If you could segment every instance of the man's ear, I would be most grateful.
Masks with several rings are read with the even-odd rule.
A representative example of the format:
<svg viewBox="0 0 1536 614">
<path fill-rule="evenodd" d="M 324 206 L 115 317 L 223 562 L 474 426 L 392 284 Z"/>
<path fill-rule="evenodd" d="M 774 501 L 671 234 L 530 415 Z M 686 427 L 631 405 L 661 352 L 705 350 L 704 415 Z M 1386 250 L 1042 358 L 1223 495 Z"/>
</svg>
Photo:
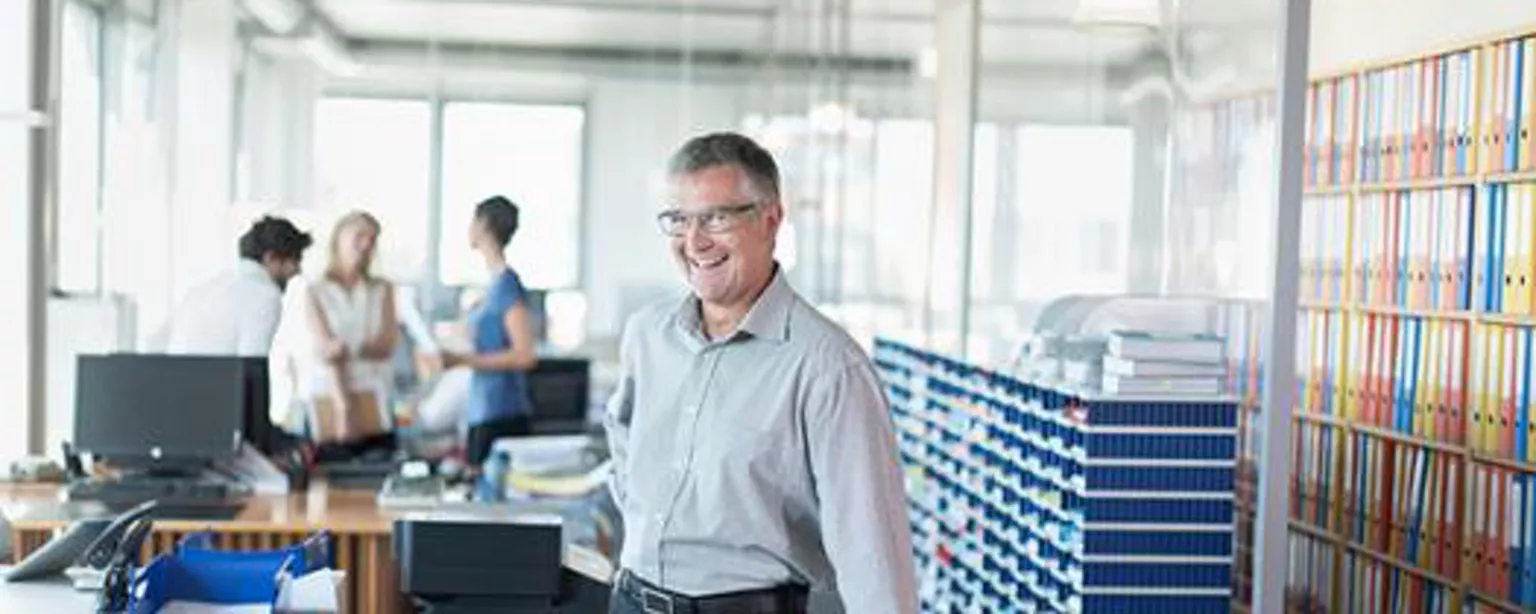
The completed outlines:
<svg viewBox="0 0 1536 614">
<path fill-rule="evenodd" d="M 778 230 L 782 225 L 784 217 L 784 210 L 781 203 L 774 201 L 764 208 L 763 215 L 767 224 L 771 234 L 776 234 Z"/>
</svg>

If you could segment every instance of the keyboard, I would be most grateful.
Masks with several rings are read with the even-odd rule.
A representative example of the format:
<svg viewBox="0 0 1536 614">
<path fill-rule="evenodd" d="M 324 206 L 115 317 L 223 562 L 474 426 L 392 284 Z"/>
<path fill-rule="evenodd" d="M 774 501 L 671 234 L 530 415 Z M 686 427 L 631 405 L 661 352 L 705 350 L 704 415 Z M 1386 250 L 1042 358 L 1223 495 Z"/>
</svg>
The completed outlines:
<svg viewBox="0 0 1536 614">
<path fill-rule="evenodd" d="M 248 489 L 235 484 L 217 481 L 194 479 L 137 478 L 122 480 L 85 480 L 72 483 L 65 489 L 65 498 L 70 501 L 98 501 L 114 512 L 122 511 L 151 500 L 159 502 L 153 514 L 154 518 L 203 520 L 233 518 L 244 506 L 249 495 Z"/>
<path fill-rule="evenodd" d="M 326 480 L 331 487 L 350 489 L 375 490 L 382 488 L 387 480 L 396 470 L 398 463 L 387 460 L 367 462 L 359 461 L 317 464 L 316 472 Z"/>
</svg>

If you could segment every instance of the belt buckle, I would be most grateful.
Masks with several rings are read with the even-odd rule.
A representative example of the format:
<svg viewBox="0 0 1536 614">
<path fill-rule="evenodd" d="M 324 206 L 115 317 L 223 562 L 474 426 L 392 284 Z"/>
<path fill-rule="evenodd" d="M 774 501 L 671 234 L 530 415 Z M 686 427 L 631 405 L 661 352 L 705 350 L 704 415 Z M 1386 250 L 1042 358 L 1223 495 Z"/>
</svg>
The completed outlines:
<svg viewBox="0 0 1536 614">
<path fill-rule="evenodd" d="M 645 614 L 674 614 L 674 603 L 671 596 L 645 586 L 641 584 L 640 588 L 641 605 Z"/>
</svg>

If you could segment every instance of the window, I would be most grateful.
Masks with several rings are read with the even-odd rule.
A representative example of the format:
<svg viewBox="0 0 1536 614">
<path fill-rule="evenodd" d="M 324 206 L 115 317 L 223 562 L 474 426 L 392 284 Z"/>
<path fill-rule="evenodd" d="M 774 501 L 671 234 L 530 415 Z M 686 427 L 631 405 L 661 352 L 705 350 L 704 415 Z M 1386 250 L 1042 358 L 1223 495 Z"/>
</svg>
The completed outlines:
<svg viewBox="0 0 1536 614">
<path fill-rule="evenodd" d="M 152 25 L 129 19 L 108 21 L 111 42 L 106 57 L 111 68 L 106 86 L 112 104 L 106 106 L 103 116 L 102 253 L 102 280 L 105 291 L 132 297 L 137 315 L 140 347 L 151 347 L 160 323 L 167 321 L 174 298 L 170 273 L 172 233 L 166 143 L 168 125 L 175 121 L 164 113 L 156 113 L 154 100 L 157 78 L 157 51 L 165 54 Z"/>
<path fill-rule="evenodd" d="M 893 119 L 878 121 L 876 128 L 877 153 L 874 167 L 875 199 L 882 211 L 880 219 L 883 229 L 874 237 L 876 256 L 876 288 L 890 298 L 897 298 L 908 307 L 914 323 L 919 320 L 924 298 L 925 274 L 928 265 L 929 221 L 933 196 L 933 127 L 931 121 Z"/>
<path fill-rule="evenodd" d="M 372 213 L 382 225 L 374 271 L 399 283 L 423 280 L 428 251 L 430 147 L 430 105 L 424 101 L 352 98 L 326 98 L 318 103 L 314 124 L 314 160 L 316 168 L 316 197 L 324 219 L 329 220 L 357 208 Z M 312 270 L 325 264 L 325 242 L 330 229 L 328 221 L 315 232 L 319 248 L 305 263 Z"/>
<path fill-rule="evenodd" d="M 1127 126 L 1023 126 L 1017 130 L 1016 187 L 1015 207 L 1022 232 L 1014 282 L 1020 298 L 1047 299 L 1070 293 L 1122 293 L 1126 287 L 1126 265 L 1123 246 L 1131 218 L 1133 134 Z"/>
<path fill-rule="evenodd" d="M 442 168 L 442 220 L 439 249 L 442 283 L 452 285 L 479 283 L 485 279 L 484 265 L 468 246 L 467 231 L 475 205 L 491 195 L 502 194 L 520 206 L 520 227 L 507 255 L 527 286 L 542 288 L 571 288 L 579 284 L 582 160 L 585 113 L 582 107 L 455 102 L 445 105 Z"/>
<path fill-rule="evenodd" d="M 60 154 L 58 208 L 56 235 L 57 266 L 55 282 L 58 289 L 68 292 L 95 292 L 100 289 L 101 171 L 102 140 L 101 135 L 102 87 L 101 19 L 95 10 L 79 3 L 71 2 L 64 5 L 61 44 Z"/>
</svg>

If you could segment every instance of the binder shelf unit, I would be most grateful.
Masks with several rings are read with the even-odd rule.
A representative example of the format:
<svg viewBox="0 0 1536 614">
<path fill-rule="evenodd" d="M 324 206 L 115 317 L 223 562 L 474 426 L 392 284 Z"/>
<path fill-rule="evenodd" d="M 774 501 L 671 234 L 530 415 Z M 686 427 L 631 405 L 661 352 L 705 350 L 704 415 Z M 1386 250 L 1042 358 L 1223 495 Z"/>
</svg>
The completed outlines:
<svg viewBox="0 0 1536 614">
<path fill-rule="evenodd" d="M 1301 263 L 1303 300 L 1297 335 L 1299 387 L 1291 489 L 1290 597 L 1295 610 L 1330 612 L 1536 612 L 1536 401 L 1531 393 L 1536 312 L 1536 36 L 1528 33 L 1504 35 L 1340 73 L 1314 82 L 1309 109 L 1309 140 Z"/>
<path fill-rule="evenodd" d="M 1229 399 L 1180 400 L 1093 396 L 1065 388 L 1033 384 L 894 342 L 878 339 L 874 357 L 890 399 L 904 465 L 924 612 L 1118 612 L 1198 614 L 1231 612 L 1237 406 Z"/>
</svg>

